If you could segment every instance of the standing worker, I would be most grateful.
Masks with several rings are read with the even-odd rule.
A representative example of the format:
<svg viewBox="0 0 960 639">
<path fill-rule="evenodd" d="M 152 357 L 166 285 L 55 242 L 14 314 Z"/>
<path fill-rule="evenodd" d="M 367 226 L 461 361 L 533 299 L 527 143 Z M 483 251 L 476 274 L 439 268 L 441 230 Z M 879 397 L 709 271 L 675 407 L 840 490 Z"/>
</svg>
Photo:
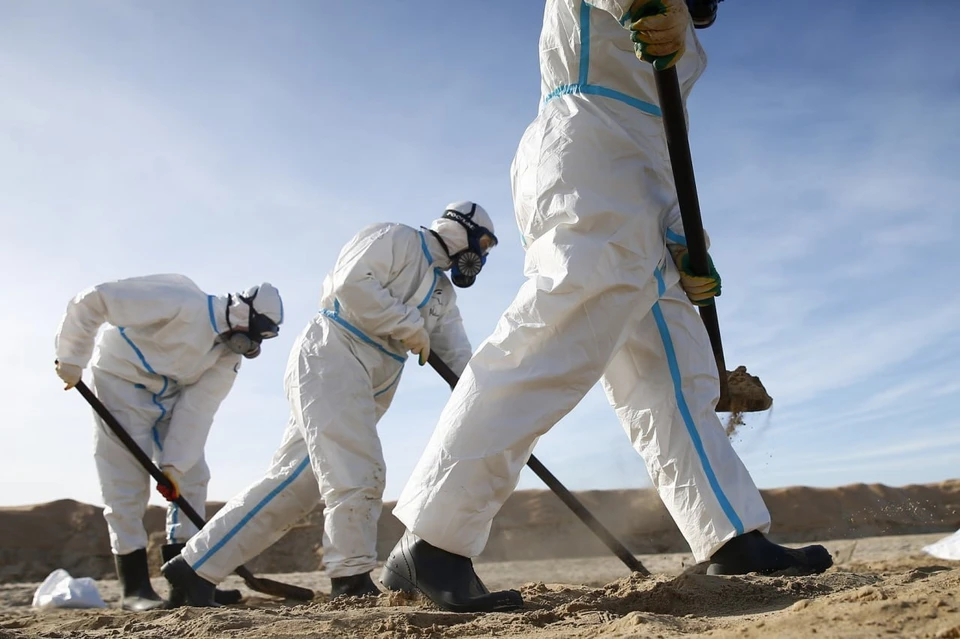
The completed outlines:
<svg viewBox="0 0 960 639">
<path fill-rule="evenodd" d="M 282 441 L 265 476 L 228 502 L 186 546 L 182 554 L 162 567 L 163 575 L 186 595 L 185 603 L 195 606 L 213 606 L 213 587 L 239 566 L 271 546 L 322 500 L 324 504 L 323 565 L 331 580 L 331 597 L 374 595 L 380 592 L 369 575 L 377 565 L 376 540 L 386 473 L 377 424 L 392 402 L 409 351 L 418 355 L 422 366 L 433 350 L 459 374 L 471 356 L 471 346 L 464 329 L 453 286 L 471 287 L 496 242 L 491 218 L 481 206 L 467 201 L 452 203 L 426 230 L 395 223 L 374 224 L 363 229 L 344 246 L 331 273 L 325 278 L 319 313 L 311 320 L 296 341 L 288 361 L 285 384 L 291 414 Z M 452 284 L 443 271 L 451 271 Z"/>
<path fill-rule="evenodd" d="M 91 366 L 93 391 L 145 452 L 153 454 L 174 489 L 156 488 L 170 502 L 182 495 L 203 517 L 210 475 L 203 449 L 216 411 L 232 387 L 243 357 L 254 358 L 260 353 L 261 341 L 277 336 L 283 319 L 282 301 L 277 289 L 267 282 L 236 295 L 210 296 L 184 275 L 164 274 L 110 281 L 84 290 L 69 302 L 56 337 L 57 373 L 69 390 L 77 384 L 92 356 L 98 329 L 107 323 Z M 118 577 L 122 586 L 122 609 L 140 611 L 164 607 L 164 602 L 150 585 L 146 550 L 148 539 L 142 520 L 148 504 L 150 476 L 101 419 L 95 415 L 95 460 Z M 160 549 L 164 561 L 174 558 L 196 529 L 189 520 L 181 520 L 178 505 L 170 503 L 167 509 L 167 544 Z M 239 591 L 217 591 L 217 597 L 223 604 L 240 601 Z"/>
<path fill-rule="evenodd" d="M 540 39 L 542 105 L 521 139 L 511 170 L 515 212 L 526 253 L 526 280 L 491 335 L 475 352 L 441 415 L 438 426 L 392 512 L 408 529 L 386 562 L 381 580 L 387 588 L 420 592 L 448 611 L 477 611 L 514 608 L 523 604 L 518 592 L 488 593 L 471 565 L 487 543 L 492 520 L 510 494 L 539 437 L 551 429 L 599 381 L 633 445 L 644 460 L 655 487 L 698 561 L 711 561 L 711 574 L 766 573 L 786 569 L 810 573 L 826 570 L 833 561 L 822 545 L 793 550 L 770 542 L 764 535 L 771 519 L 757 487 L 728 440 L 715 410 L 719 397 L 719 378 L 709 339 L 694 304 L 711 304 L 720 291 L 719 274 L 701 278 L 691 273 L 651 63 L 662 70 L 676 64 L 684 100 L 707 63 L 683 0 L 547 0 Z"/>
</svg>

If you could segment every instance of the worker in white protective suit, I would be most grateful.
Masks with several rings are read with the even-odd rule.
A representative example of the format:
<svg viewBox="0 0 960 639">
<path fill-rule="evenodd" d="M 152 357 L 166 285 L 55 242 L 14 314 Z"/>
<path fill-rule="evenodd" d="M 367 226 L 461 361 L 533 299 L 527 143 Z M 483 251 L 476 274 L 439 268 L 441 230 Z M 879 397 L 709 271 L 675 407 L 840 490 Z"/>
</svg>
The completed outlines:
<svg viewBox="0 0 960 639">
<path fill-rule="evenodd" d="M 69 389 L 77 384 L 91 358 L 91 389 L 145 453 L 154 457 L 174 488 L 156 487 L 169 502 L 181 495 L 203 517 L 210 475 L 203 449 L 216 411 L 232 387 L 243 358 L 257 357 L 262 340 L 275 337 L 283 320 L 282 300 L 277 289 L 267 282 L 234 295 L 208 295 L 185 275 L 165 274 L 110 281 L 83 290 L 69 302 L 56 336 L 57 373 Z M 142 520 L 148 504 L 150 475 L 95 413 L 95 459 L 112 550 L 123 591 L 121 607 L 137 611 L 160 608 L 165 604 L 150 585 L 146 550 L 148 539 Z M 171 502 L 167 510 L 167 543 L 160 549 L 164 562 L 174 557 L 197 529 Z M 215 597 L 224 604 L 239 601 L 240 592 L 218 590 Z M 103 332 L 94 355 L 96 334 L 103 324 L 109 325 Z"/>
<path fill-rule="evenodd" d="M 695 304 L 710 304 L 721 288 L 718 274 L 696 279 L 690 272 L 651 63 L 665 69 L 675 63 L 685 98 L 705 67 L 705 58 L 682 0 L 547 0 L 540 42 L 543 105 L 523 136 L 511 168 L 516 218 L 525 248 L 525 281 L 491 336 L 478 347 L 441 415 L 438 426 L 392 511 L 408 529 L 386 562 L 380 581 L 389 589 L 420 592 L 448 611 L 481 611 L 514 608 L 523 604 L 518 591 L 488 592 L 473 570 L 472 561 L 485 548 L 492 520 L 512 491 L 539 437 L 552 428 L 599 381 L 667 507 L 699 562 L 711 560 L 711 573 L 767 572 L 788 568 L 816 573 L 832 565 L 829 554 L 820 545 L 791 551 L 765 539 L 771 518 L 758 490 L 726 436 L 714 409 L 719 398 L 718 371 Z"/>
<path fill-rule="evenodd" d="M 331 598 L 380 593 L 370 576 L 377 563 L 376 542 L 386 470 L 376 426 L 392 402 L 409 351 L 418 354 L 422 366 L 433 351 L 456 372 L 462 372 L 471 355 L 471 346 L 464 330 L 453 287 L 444 272 L 450 270 L 454 286 L 472 286 L 496 240 L 490 215 L 474 202 L 455 202 L 426 230 L 387 222 L 366 227 L 345 245 L 323 285 L 320 310 L 299 336 L 289 357 L 284 383 L 291 412 L 282 442 L 265 476 L 228 502 L 186 546 L 181 556 L 161 567 L 168 580 L 188 594 L 186 603 L 196 606 L 212 605 L 211 589 L 235 569 L 273 544 L 322 500 L 324 504 L 324 564 L 331 581 Z"/>
</svg>

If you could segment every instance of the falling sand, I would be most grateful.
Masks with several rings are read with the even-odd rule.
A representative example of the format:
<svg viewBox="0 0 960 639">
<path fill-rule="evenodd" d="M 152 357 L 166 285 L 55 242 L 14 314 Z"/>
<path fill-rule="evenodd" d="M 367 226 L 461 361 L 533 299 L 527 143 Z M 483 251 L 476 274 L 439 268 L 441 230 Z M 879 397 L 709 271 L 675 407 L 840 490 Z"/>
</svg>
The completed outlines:
<svg viewBox="0 0 960 639">
<path fill-rule="evenodd" d="M 738 427 L 744 424 L 743 415 L 748 412 L 760 412 L 768 410 L 772 406 L 773 400 L 766 390 L 759 378 L 748 373 L 746 367 L 740 366 L 732 372 L 727 371 L 728 399 L 725 405 L 720 405 L 724 412 L 730 412 L 725 425 L 726 434 L 731 437 Z"/>
</svg>

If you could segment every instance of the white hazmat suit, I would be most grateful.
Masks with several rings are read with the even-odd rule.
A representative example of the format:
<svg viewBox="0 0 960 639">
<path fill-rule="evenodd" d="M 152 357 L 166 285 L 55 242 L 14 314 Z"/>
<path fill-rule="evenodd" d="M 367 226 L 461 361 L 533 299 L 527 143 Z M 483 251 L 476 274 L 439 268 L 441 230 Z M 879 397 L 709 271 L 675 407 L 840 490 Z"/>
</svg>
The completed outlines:
<svg viewBox="0 0 960 639">
<path fill-rule="evenodd" d="M 165 467 L 172 467 L 179 474 L 179 492 L 203 517 L 210 474 L 204 456 L 204 447 L 216 411 L 232 387 L 243 358 L 217 341 L 218 336 L 228 332 L 228 296 L 207 295 L 191 280 L 183 275 L 163 274 L 112 281 L 85 289 L 70 301 L 56 337 L 57 361 L 83 368 L 90 362 L 98 329 L 106 323 L 91 364 L 93 391 L 140 447 Z M 146 547 L 148 539 L 142 520 L 149 500 L 150 476 L 95 413 L 95 457 L 113 554 L 124 555 Z M 167 543 L 185 542 L 197 530 L 172 502 L 167 509 Z M 282 302 L 275 288 L 266 283 L 259 286 L 254 308 L 278 324 L 282 323 Z M 248 305 L 238 301 L 229 311 L 232 326 L 246 325 Z"/>
<path fill-rule="evenodd" d="M 300 334 L 289 356 L 284 386 L 291 410 L 284 438 L 265 476 L 228 502 L 187 545 L 181 555 L 198 576 L 216 585 L 237 567 L 269 547 L 322 500 L 324 504 L 324 565 L 330 578 L 346 578 L 370 572 L 377 564 L 376 539 L 386 472 L 377 425 L 393 400 L 408 352 L 403 343 L 424 327 L 429 335 L 430 348 L 456 372 L 461 372 L 471 356 L 471 346 L 464 330 L 453 286 L 443 271 L 452 267 L 447 251 L 454 255 L 468 245 L 464 229 L 452 220 L 440 219 L 431 226 L 442 242 L 429 231 L 394 223 L 376 224 L 362 229 L 341 251 L 332 272 L 325 278 L 319 312 Z M 481 207 L 475 207 L 475 221 L 493 231 L 490 219 Z"/>
<path fill-rule="evenodd" d="M 718 373 L 703 323 L 679 284 L 679 275 L 665 244 L 685 243 L 651 65 L 638 60 L 628 31 L 620 24 L 633 0 L 547 0 L 540 45 L 543 102 L 538 115 L 523 135 L 511 169 L 516 218 L 525 248 L 525 282 L 490 337 L 480 345 L 443 411 L 433 437 L 403 490 L 394 513 L 414 535 L 445 551 L 470 558 L 479 555 L 487 542 L 493 518 L 516 486 L 521 471 L 540 436 L 569 412 L 599 379 L 635 449 L 642 455 L 656 488 L 699 562 L 708 559 L 724 542 L 749 530 L 767 530 L 771 519 L 756 486 L 733 449 L 714 410 L 719 397 Z M 705 56 L 691 26 L 677 70 L 685 99 L 705 66 Z"/>
</svg>

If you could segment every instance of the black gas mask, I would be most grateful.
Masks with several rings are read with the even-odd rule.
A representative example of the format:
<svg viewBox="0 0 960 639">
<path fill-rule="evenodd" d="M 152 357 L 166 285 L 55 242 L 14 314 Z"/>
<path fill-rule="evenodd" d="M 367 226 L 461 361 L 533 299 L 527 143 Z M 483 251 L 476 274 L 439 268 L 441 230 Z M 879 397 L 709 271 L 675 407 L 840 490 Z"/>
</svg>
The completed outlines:
<svg viewBox="0 0 960 639">
<path fill-rule="evenodd" d="M 700 29 L 705 29 L 712 25 L 715 21 L 718 9 L 718 3 L 724 0 L 685 0 L 695 28 Z"/>
<path fill-rule="evenodd" d="M 232 304 L 232 295 L 228 295 L 226 314 L 226 320 L 229 330 L 220 336 L 220 340 L 231 351 L 250 359 L 257 357 L 261 351 L 262 340 L 277 337 L 279 333 L 279 326 L 267 316 L 256 311 L 253 302 L 259 291 L 258 287 L 249 298 L 238 294 L 238 298 L 247 304 L 249 313 L 248 328 L 244 330 L 235 330 L 230 321 L 230 308 Z"/>
<path fill-rule="evenodd" d="M 473 221 L 473 216 L 477 205 L 473 204 L 471 209 L 467 214 L 451 209 L 445 211 L 441 218 L 453 220 L 463 226 L 467 234 L 468 247 L 452 255 L 446 244 L 439 234 L 432 230 L 429 230 L 440 243 L 452 263 L 451 272 L 451 279 L 454 285 L 461 288 L 471 287 L 485 264 L 487 254 L 499 242 L 493 232 Z"/>
</svg>

